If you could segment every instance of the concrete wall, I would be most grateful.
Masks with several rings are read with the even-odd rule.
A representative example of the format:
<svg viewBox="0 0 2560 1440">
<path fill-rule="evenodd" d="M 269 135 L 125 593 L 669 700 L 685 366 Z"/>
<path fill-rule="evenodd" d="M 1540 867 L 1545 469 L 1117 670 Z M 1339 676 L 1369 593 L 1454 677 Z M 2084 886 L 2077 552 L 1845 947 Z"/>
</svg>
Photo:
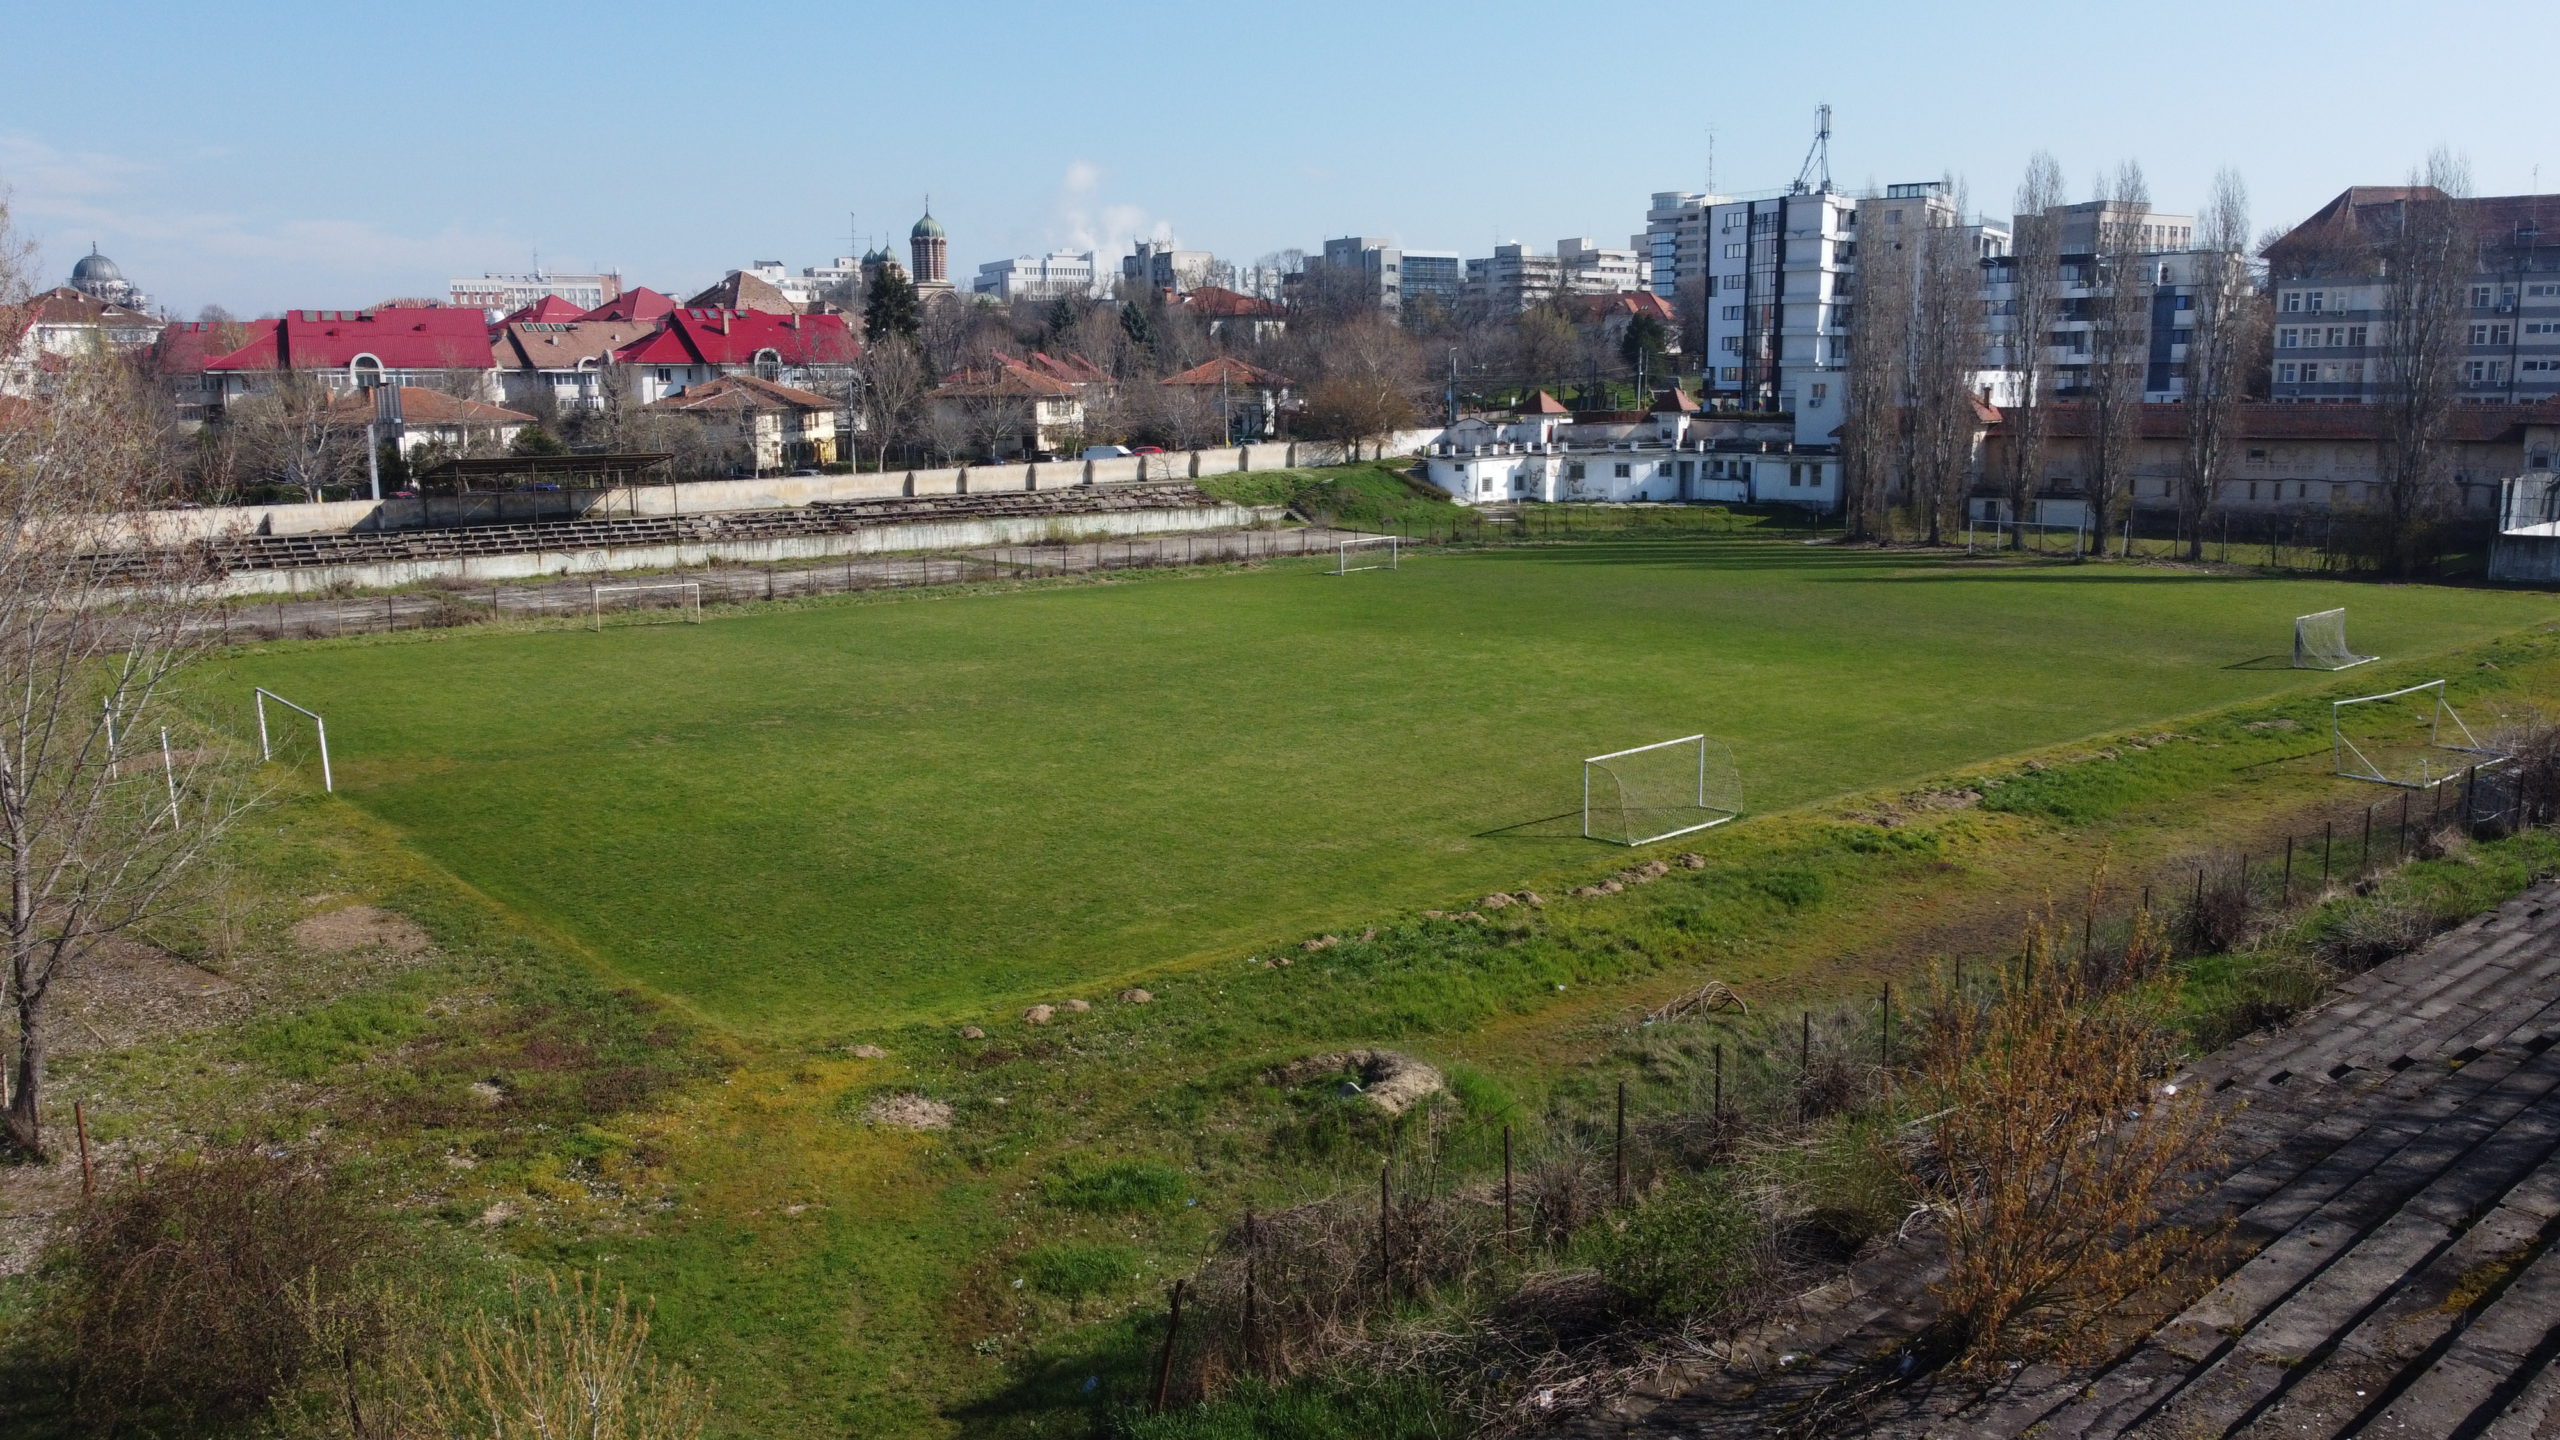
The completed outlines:
<svg viewBox="0 0 2560 1440">
<path fill-rule="evenodd" d="M 1217 505 L 1043 517 L 976 518 L 873 526 L 850 532 L 771 539 L 619 547 L 448 559 L 306 567 L 236 573 L 201 591 L 201 598 L 302 595 L 340 586 L 379 590 L 433 581 L 479 582 L 733 563 L 755 564 L 904 551 L 930 551 L 1232 528 L 1277 521 L 1285 513 L 1278 508 Z"/>
<path fill-rule="evenodd" d="M 784 475 L 619 489 L 531 493 L 503 492 L 467 496 L 161 511 L 139 517 L 122 532 L 152 545 L 243 535 L 289 535 L 384 531 L 627 515 L 656 516 L 799 507 L 817 502 L 1061 488 L 1074 485 L 1181 479 L 1346 463 L 1350 446 L 1310 442 L 1276 442 L 1097 461 L 1074 460 L 830 475 Z M 1438 432 L 1418 429 L 1400 433 L 1379 447 L 1360 446 L 1362 455 L 1416 453 Z"/>
</svg>

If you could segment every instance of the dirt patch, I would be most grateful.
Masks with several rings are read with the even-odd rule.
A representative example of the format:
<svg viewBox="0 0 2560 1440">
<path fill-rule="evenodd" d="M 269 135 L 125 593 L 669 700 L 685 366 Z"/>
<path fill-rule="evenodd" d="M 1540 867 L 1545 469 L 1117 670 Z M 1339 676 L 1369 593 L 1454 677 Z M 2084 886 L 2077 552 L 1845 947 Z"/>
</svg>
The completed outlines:
<svg viewBox="0 0 2560 1440">
<path fill-rule="evenodd" d="M 1389 1115 L 1401 1115 L 1415 1104 L 1444 1088 L 1445 1081 L 1439 1071 L 1402 1053 L 1387 1050 L 1355 1050 L 1317 1054 L 1271 1072 L 1274 1084 L 1294 1085 L 1336 1074 L 1356 1074 L 1361 1097 Z"/>
<path fill-rule="evenodd" d="M 1975 808 L 1981 801 L 1980 791 L 1968 788 L 1917 790 L 1885 803 L 1872 810 L 1846 812 L 1844 819 L 1892 829 L 1927 814 Z"/>
<path fill-rule="evenodd" d="M 871 1124 L 919 1131 L 949 1129 L 954 1114 L 949 1104 L 910 1093 L 881 1096 L 863 1111 L 865 1121 Z"/>
<path fill-rule="evenodd" d="M 315 914 L 296 924 L 290 934 L 295 944 L 307 951 L 328 955 L 374 950 L 405 958 L 425 952 L 432 944 L 427 932 L 405 917 L 368 905 L 355 905 Z"/>
<path fill-rule="evenodd" d="M 83 962 L 65 972 L 54 991 L 61 1023 L 55 1028 L 53 1044 L 56 1054 L 69 1055 L 119 1048 L 236 1020 L 250 1012 L 255 997 L 244 985 L 138 940 L 119 936 L 102 941 Z"/>
</svg>

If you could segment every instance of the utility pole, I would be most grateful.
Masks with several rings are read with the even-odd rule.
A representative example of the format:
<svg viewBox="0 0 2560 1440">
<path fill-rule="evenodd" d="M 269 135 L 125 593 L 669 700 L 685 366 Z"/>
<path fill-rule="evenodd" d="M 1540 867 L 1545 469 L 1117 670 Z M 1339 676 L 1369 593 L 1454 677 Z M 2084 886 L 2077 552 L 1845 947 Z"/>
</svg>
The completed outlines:
<svg viewBox="0 0 2560 1440">
<path fill-rule="evenodd" d="M 1457 423 L 1458 413 L 1456 389 L 1457 379 L 1457 347 L 1451 346 L 1448 352 L 1448 375 L 1446 399 L 1447 417 L 1446 424 L 1453 426 Z"/>
</svg>

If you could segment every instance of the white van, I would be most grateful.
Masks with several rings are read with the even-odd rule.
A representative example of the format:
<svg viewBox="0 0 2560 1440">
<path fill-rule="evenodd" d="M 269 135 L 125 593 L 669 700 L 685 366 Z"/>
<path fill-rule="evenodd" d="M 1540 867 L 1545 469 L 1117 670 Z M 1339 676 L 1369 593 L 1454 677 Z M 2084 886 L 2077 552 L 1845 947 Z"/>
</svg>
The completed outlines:
<svg viewBox="0 0 2560 1440">
<path fill-rule="evenodd" d="M 1086 448 L 1081 458 L 1088 461 L 1127 458 L 1133 455 L 1133 451 L 1128 447 L 1119 445 L 1097 445 Z"/>
</svg>

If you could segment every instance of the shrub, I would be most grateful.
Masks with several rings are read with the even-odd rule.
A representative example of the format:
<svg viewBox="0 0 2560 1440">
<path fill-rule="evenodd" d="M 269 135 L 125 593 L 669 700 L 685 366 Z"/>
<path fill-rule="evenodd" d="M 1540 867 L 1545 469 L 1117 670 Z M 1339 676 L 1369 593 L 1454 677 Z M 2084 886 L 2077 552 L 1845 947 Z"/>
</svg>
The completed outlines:
<svg viewBox="0 0 2560 1440">
<path fill-rule="evenodd" d="M 1182 1199 L 1188 1187 L 1183 1174 L 1169 1166 L 1148 1160 L 1117 1159 L 1093 1163 L 1070 1161 L 1042 1181 L 1043 1196 L 1050 1204 L 1066 1209 L 1105 1214 L 1167 1207 Z"/>
<path fill-rule="evenodd" d="M 1621 1229 L 1602 1229 L 1591 1259 L 1604 1279 L 1617 1290 L 1664 1316 L 1712 1315 L 1726 1308 L 1758 1273 L 1763 1230 L 1756 1216 L 1719 1175 L 1680 1180 L 1629 1215 Z"/>
<path fill-rule="evenodd" d="M 440 1347 L 395 1365 L 387 1433 L 396 1440 L 501 1440 L 518 1436 L 576 1436 L 588 1440 L 696 1440 L 709 1417 L 709 1391 L 679 1368 L 659 1366 L 648 1354 L 649 1318 L 618 1290 L 608 1298 L 601 1283 L 580 1277 L 564 1290 L 556 1278 L 516 1289 L 516 1313 L 502 1318 L 476 1316 Z"/>
<path fill-rule="evenodd" d="M 1024 1277 L 1029 1287 L 1043 1294 L 1072 1302 L 1115 1292 L 1136 1281 L 1140 1263 L 1138 1253 L 1128 1246 L 1086 1242 L 1064 1242 L 1029 1251 L 1023 1258 Z"/>
<path fill-rule="evenodd" d="M 74 1381 L 74 1404 L 82 1418 L 105 1430 L 162 1428 L 189 1435 L 256 1416 L 324 1362 L 349 1362 L 370 1348 L 387 1322 L 382 1301 L 388 1272 L 406 1253 L 392 1230 L 316 1157 L 272 1158 L 244 1149 L 168 1163 L 144 1179 L 119 1183 L 83 1210 L 56 1252 L 65 1282 L 55 1298 L 54 1333 Z"/>
</svg>

